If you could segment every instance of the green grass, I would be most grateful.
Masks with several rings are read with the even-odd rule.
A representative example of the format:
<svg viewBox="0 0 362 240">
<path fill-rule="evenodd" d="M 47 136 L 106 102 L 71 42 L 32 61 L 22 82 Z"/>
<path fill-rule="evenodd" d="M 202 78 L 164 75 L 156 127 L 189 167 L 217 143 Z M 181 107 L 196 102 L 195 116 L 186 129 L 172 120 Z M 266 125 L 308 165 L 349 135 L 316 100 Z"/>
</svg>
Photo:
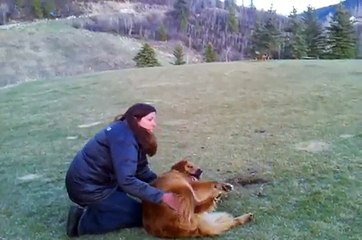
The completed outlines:
<svg viewBox="0 0 362 240">
<path fill-rule="evenodd" d="M 362 80 L 361 61 L 273 61 L 269 62 L 246 62 L 205 64 L 144 69 L 133 69 L 101 73 L 51 81 L 28 82 L 15 87 L 0 90 L 1 131 L 0 160 L 0 238 L 11 239 L 65 239 L 65 222 L 69 202 L 64 187 L 64 176 L 69 163 L 77 150 L 101 127 L 106 125 L 114 116 L 136 101 L 148 101 L 154 103 L 158 110 L 158 127 L 156 132 L 160 145 L 158 154 L 150 160 L 156 172 L 166 171 L 177 159 L 187 156 L 205 169 L 204 178 L 226 180 L 237 177 L 250 178 L 252 174 L 269 182 L 259 185 L 240 186 L 218 207 L 236 215 L 252 211 L 256 217 L 252 223 L 229 231 L 218 239 L 362 239 Z M 152 239 L 140 229 L 119 231 L 101 236 L 85 236 L 80 239 Z M 330 149 L 320 152 L 297 151 L 296 144 L 312 140 L 328 143 Z M 100 121 L 100 125 L 79 129 L 78 125 Z M 26 181 L 18 178 L 30 174 L 38 174 L 38 178 Z M 76 136 L 72 141 L 67 136 Z M 352 135 L 345 139 L 344 134 Z"/>
</svg>

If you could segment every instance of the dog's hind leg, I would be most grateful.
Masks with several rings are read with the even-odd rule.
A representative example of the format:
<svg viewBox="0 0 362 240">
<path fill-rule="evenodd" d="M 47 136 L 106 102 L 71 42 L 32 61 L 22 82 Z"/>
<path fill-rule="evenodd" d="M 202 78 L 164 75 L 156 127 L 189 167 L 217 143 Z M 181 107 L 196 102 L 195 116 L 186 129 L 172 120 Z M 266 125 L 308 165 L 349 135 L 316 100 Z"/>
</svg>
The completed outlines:
<svg viewBox="0 0 362 240">
<path fill-rule="evenodd" d="M 227 231 L 236 226 L 246 224 L 246 223 L 251 221 L 253 216 L 251 213 L 245 214 L 241 216 L 234 218 L 231 214 L 224 212 L 214 212 L 212 213 L 206 213 L 202 215 L 199 224 L 198 228 L 198 232 L 199 236 L 216 236 L 221 234 Z"/>
<path fill-rule="evenodd" d="M 198 232 L 199 236 L 216 236 L 221 234 L 225 232 L 235 226 L 236 226 L 235 218 L 230 214 L 225 212 L 214 212 L 212 213 L 206 213 L 201 215 L 201 218 L 198 227 Z"/>
</svg>

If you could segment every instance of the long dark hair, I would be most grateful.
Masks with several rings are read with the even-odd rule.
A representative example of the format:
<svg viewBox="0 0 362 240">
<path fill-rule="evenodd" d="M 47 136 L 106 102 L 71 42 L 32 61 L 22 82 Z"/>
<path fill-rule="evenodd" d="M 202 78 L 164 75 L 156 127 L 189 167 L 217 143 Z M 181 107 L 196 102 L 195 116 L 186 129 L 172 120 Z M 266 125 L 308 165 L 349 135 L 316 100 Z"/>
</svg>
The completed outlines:
<svg viewBox="0 0 362 240">
<path fill-rule="evenodd" d="M 157 149 L 157 140 L 154 134 L 139 125 L 138 122 L 140 119 L 152 112 L 156 112 L 156 109 L 152 105 L 144 103 L 137 103 L 128 108 L 128 109 L 124 114 L 120 114 L 115 117 L 114 121 L 122 121 L 126 120 L 129 126 L 135 135 L 138 142 L 140 144 L 143 151 L 150 156 L 156 155 Z"/>
</svg>

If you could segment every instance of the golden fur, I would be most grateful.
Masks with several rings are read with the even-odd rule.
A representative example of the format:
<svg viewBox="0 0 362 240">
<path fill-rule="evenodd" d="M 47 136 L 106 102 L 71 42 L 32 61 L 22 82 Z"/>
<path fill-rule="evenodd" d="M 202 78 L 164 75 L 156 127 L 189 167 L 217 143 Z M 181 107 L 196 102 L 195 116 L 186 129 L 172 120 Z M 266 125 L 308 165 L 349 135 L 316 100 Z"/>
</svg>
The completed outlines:
<svg viewBox="0 0 362 240">
<path fill-rule="evenodd" d="M 172 166 L 171 170 L 159 176 L 152 184 L 152 185 L 161 189 L 167 192 L 172 192 L 178 195 L 181 201 L 181 211 L 178 213 L 163 203 L 159 204 L 143 201 L 142 205 L 143 217 L 143 226 L 148 233 L 156 237 L 166 238 L 189 237 L 202 237 L 219 235 L 235 226 L 244 224 L 252 220 L 252 213 L 245 214 L 238 217 L 234 217 L 230 214 L 225 212 L 212 212 L 216 207 L 216 205 L 222 194 L 232 190 L 232 185 L 215 181 L 206 181 L 196 180 L 195 182 L 191 176 L 199 178 L 202 171 L 190 161 L 186 160 L 182 160 Z"/>
</svg>

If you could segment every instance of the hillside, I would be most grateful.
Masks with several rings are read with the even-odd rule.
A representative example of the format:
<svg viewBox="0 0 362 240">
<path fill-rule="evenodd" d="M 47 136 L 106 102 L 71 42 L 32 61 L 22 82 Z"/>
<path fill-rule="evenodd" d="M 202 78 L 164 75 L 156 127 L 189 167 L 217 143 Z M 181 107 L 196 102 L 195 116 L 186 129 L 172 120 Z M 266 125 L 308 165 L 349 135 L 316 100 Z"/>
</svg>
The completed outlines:
<svg viewBox="0 0 362 240">
<path fill-rule="evenodd" d="M 132 59 L 140 47 L 142 42 L 146 41 L 156 48 L 158 57 L 163 65 L 168 65 L 173 59 L 172 52 L 176 43 L 183 43 L 188 64 L 201 62 L 206 44 L 210 42 L 217 53 L 217 61 L 229 61 L 253 58 L 251 36 L 256 20 L 273 19 L 279 30 L 285 29 L 287 19 L 272 12 L 259 11 L 253 8 L 241 6 L 236 7 L 238 27 L 238 33 L 230 32 L 228 20 L 230 16 L 225 4 L 218 0 L 191 0 L 187 6 L 190 12 L 187 29 L 180 31 L 173 7 L 174 0 L 164 1 L 155 0 L 149 1 L 144 0 L 126 1 L 55 1 L 56 14 L 49 17 L 76 15 L 80 17 L 71 17 L 54 20 L 39 20 L 24 23 L 23 20 L 33 20 L 31 6 L 25 4 L 19 9 L 14 5 L 16 1 L 8 0 L 0 4 L 0 12 L 6 10 L 12 14 L 3 14 L 3 18 L 11 21 L 5 25 L 0 27 L 0 38 L 6 40 L 0 47 L 0 86 L 39 79 L 53 78 L 107 70 L 111 70 L 134 67 L 135 64 Z M 360 12 L 361 0 L 346 0 L 345 5 L 358 15 Z M 286 58 L 281 42 L 278 48 L 271 49 L 274 58 Z M 317 10 L 321 20 L 332 12 L 335 5 Z M 360 39 L 360 46 L 362 46 L 362 25 L 356 25 Z M 167 41 L 161 41 L 160 27 L 164 28 Z M 360 47 L 360 56 L 362 56 L 362 47 Z"/>
<path fill-rule="evenodd" d="M 362 0 L 346 0 L 341 2 L 350 12 L 353 17 L 357 18 L 361 18 L 362 19 Z M 328 6 L 317 9 L 317 11 L 316 11 L 318 16 L 321 21 L 326 21 L 328 16 L 331 14 L 334 14 L 337 8 L 337 5 L 331 5 L 329 6 Z M 361 22 L 362 25 L 362 20 Z"/>
<path fill-rule="evenodd" d="M 108 33 L 99 33 L 93 32 L 83 29 L 74 29 L 67 20 L 57 21 L 51 20 L 17 25 L 8 29 L 0 30 L 0 39 L 8 39 L 0 45 L 0 87 L 17 83 L 41 79 L 50 79 L 58 77 L 109 70 L 128 68 L 134 67 L 136 63 L 132 60 L 142 45 L 142 41 Z M 175 60 L 171 51 L 176 42 L 169 42 L 161 45 L 156 42 L 148 41 L 156 50 L 157 57 L 163 66 L 168 65 Z M 190 52 L 190 62 L 198 60 L 197 56 Z"/>
<path fill-rule="evenodd" d="M 50 18 L 58 17 L 64 17 L 72 15 L 89 17 L 75 20 L 75 25 L 92 31 L 111 32 L 135 38 L 151 40 L 159 40 L 159 29 L 163 26 L 169 39 L 180 41 L 201 53 L 204 49 L 206 43 L 211 42 L 218 53 L 220 61 L 237 60 L 248 58 L 250 46 L 249 40 L 256 18 L 264 19 L 270 17 L 269 13 L 246 7 L 227 4 L 228 1 L 212 0 L 198 0 L 182 1 L 188 13 L 187 20 L 187 26 L 181 29 L 180 19 L 178 18 L 173 6 L 175 0 L 161 1 L 157 0 L 109 1 L 78 1 L 68 0 L 64 2 L 60 1 L 50 0 L 56 2 L 51 8 L 43 4 L 42 10 L 45 14 L 40 14 L 40 18 L 47 16 L 51 13 Z M 30 20 L 35 18 L 36 13 L 31 6 L 17 8 L 14 0 L 7 0 L 9 3 L 9 14 L 8 21 L 29 19 Z M 235 23 L 238 23 L 237 30 L 230 30 L 229 21 L 229 10 L 230 6 L 234 9 Z M 285 21 L 285 17 L 272 14 L 277 19 L 279 19 L 281 25 Z M 48 9 L 57 9 L 52 11 Z"/>
</svg>

